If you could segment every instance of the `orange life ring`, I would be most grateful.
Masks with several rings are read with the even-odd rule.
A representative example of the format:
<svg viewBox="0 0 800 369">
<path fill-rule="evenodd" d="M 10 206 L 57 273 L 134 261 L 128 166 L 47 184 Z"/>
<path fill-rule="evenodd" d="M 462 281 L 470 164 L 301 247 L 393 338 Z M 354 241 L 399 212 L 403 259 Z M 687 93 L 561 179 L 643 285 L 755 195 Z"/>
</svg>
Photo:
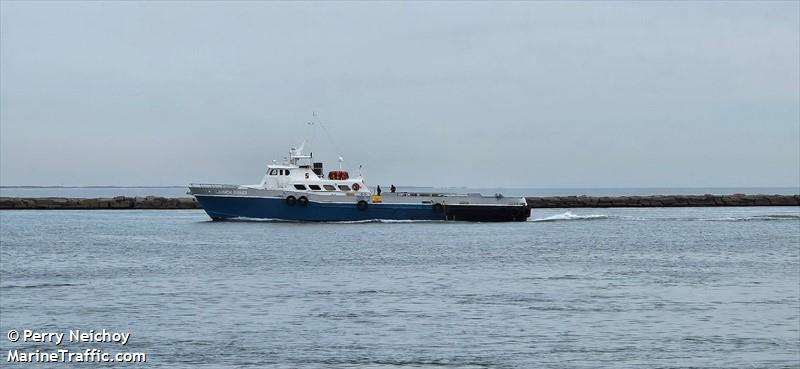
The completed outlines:
<svg viewBox="0 0 800 369">
<path fill-rule="evenodd" d="M 358 183 L 354 183 L 352 186 L 353 190 L 358 191 L 360 189 L 360 185 Z"/>
</svg>

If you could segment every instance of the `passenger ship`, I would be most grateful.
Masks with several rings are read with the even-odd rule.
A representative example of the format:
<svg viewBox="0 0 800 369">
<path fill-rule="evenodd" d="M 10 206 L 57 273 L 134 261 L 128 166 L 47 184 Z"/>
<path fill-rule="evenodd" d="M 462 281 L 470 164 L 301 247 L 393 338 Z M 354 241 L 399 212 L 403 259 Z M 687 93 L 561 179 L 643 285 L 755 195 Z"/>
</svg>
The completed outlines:
<svg viewBox="0 0 800 369">
<path fill-rule="evenodd" d="M 423 220 L 496 222 L 513 221 L 525 221 L 530 215 L 530 209 L 524 197 L 506 198 L 501 195 L 485 196 L 475 193 L 466 194 L 399 192 L 374 193 L 366 184 L 362 176 L 351 178 L 348 172 L 342 169 L 332 170 L 325 174 L 322 163 L 313 161 L 313 155 L 302 155 L 303 145 L 298 148 L 291 148 L 286 162 L 270 164 L 260 184 L 252 185 L 190 184 L 189 190 L 212 220 L 255 219 L 265 219 L 299 221 L 318 221 Z"/>
</svg>

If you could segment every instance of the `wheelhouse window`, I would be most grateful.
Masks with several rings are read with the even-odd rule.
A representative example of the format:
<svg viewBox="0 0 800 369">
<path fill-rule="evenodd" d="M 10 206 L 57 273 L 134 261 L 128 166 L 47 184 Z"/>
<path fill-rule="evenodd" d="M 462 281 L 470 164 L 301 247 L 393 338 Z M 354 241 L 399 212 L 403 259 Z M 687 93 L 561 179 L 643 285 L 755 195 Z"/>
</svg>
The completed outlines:
<svg viewBox="0 0 800 369">
<path fill-rule="evenodd" d="M 287 168 L 287 170 L 284 170 L 284 175 L 287 176 L 291 173 L 290 172 Z"/>
<path fill-rule="evenodd" d="M 336 187 L 332 186 L 334 185 L 329 185 L 325 184 L 327 185 L 323 185 L 324 189 L 328 191 L 336 191 Z"/>
<path fill-rule="evenodd" d="M 305 185 L 299 184 L 295 184 L 294 187 L 298 190 L 306 190 L 306 189 Z"/>
<path fill-rule="evenodd" d="M 276 169 L 272 169 L 269 171 L 269 175 L 276 175 L 278 170 Z"/>
<path fill-rule="evenodd" d="M 350 187 L 347 185 L 338 185 L 339 190 L 344 191 L 350 191 Z"/>
<path fill-rule="evenodd" d="M 321 190 L 320 186 L 316 185 L 311 184 L 313 185 L 308 185 L 309 189 L 316 191 L 320 191 Z"/>
</svg>

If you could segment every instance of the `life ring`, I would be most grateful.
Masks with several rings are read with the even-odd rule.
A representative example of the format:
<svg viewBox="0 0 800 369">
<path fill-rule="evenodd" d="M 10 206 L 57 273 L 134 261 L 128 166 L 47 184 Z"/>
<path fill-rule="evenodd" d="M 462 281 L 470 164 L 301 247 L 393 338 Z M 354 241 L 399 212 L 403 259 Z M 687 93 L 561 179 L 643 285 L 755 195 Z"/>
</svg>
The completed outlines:
<svg viewBox="0 0 800 369">
<path fill-rule="evenodd" d="M 294 206 L 297 201 L 295 197 L 293 196 L 288 196 L 285 200 L 285 201 L 288 206 Z"/>
<path fill-rule="evenodd" d="M 358 183 L 354 183 L 352 186 L 353 190 L 358 191 L 360 189 L 360 185 Z"/>
<path fill-rule="evenodd" d="M 433 211 L 438 213 L 443 211 L 443 205 L 439 203 L 437 203 L 433 205 Z"/>
<path fill-rule="evenodd" d="M 302 196 L 298 198 L 297 203 L 300 206 L 307 206 L 308 204 L 308 199 L 304 196 Z"/>
<path fill-rule="evenodd" d="M 366 201 L 362 200 L 360 200 L 357 204 L 357 206 L 358 210 L 362 211 L 366 211 L 368 207 L 368 203 Z"/>
</svg>

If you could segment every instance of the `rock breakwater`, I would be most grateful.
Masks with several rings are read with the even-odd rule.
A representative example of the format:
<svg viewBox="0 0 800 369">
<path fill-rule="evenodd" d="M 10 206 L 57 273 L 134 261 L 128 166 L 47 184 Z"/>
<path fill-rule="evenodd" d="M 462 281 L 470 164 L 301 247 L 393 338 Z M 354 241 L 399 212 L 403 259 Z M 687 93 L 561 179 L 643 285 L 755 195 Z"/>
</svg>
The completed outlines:
<svg viewBox="0 0 800 369">
<path fill-rule="evenodd" d="M 0 209 L 11 209 L 72 210 L 117 209 L 198 209 L 199 205 L 194 198 L 170 198 L 150 196 L 144 197 L 133 197 L 119 196 L 112 198 L 74 198 L 52 197 L 30 198 L 4 197 L 0 197 Z"/>
<path fill-rule="evenodd" d="M 800 206 L 800 195 L 747 195 L 743 194 L 725 195 L 667 195 L 600 197 L 584 196 L 531 197 L 526 198 L 529 205 L 533 208 L 600 208 L 623 207 L 703 207 L 726 206 Z"/>
</svg>

